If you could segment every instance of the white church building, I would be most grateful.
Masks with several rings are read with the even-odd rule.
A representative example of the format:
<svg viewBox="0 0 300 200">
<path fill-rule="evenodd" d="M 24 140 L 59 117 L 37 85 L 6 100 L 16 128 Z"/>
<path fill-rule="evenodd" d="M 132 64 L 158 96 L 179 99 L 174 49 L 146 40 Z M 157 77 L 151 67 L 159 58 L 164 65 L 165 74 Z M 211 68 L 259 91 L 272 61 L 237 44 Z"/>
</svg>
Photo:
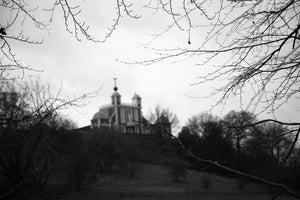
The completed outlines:
<svg viewBox="0 0 300 200">
<path fill-rule="evenodd" d="M 97 129 L 102 129 L 119 132 L 137 134 L 152 134 L 151 128 L 151 124 L 143 117 L 142 112 L 142 98 L 136 93 L 133 95 L 131 103 L 125 103 L 121 101 L 121 96 L 118 91 L 116 84 L 116 78 L 115 81 L 115 85 L 113 94 L 111 96 L 111 103 L 100 107 L 99 111 L 95 113 L 91 121 L 91 128 L 94 129 L 99 128 Z"/>
</svg>

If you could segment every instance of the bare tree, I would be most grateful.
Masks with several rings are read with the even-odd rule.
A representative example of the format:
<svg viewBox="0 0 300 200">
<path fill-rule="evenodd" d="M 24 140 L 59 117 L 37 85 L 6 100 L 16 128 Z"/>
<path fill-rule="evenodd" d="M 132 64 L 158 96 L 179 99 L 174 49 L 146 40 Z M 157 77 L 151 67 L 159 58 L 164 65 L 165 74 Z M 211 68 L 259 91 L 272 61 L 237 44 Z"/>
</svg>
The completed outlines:
<svg viewBox="0 0 300 200">
<path fill-rule="evenodd" d="M 131 64 L 149 65 L 166 60 L 182 60 L 196 57 L 200 61 L 199 65 L 208 69 L 207 73 L 199 75 L 198 80 L 194 85 L 212 82 L 218 80 L 228 80 L 220 87 L 213 93 L 220 95 L 219 100 L 212 107 L 225 103 L 232 97 L 239 97 L 243 104 L 249 104 L 245 108 L 261 106 L 260 112 L 268 111 L 272 112 L 289 102 L 292 97 L 296 97 L 299 93 L 300 63 L 300 38 L 299 34 L 300 24 L 300 0 L 292 0 L 240 1 L 225 0 L 215 1 L 209 0 L 173 1 L 168 0 L 164 1 L 151 1 L 146 7 L 163 12 L 173 20 L 164 30 L 154 36 L 153 40 L 147 45 L 157 54 L 154 58 L 141 61 L 136 61 Z M 176 28 L 180 31 L 187 33 L 186 45 L 173 47 L 161 49 L 151 48 L 150 44 L 154 40 Z M 300 122 L 283 122 L 275 118 L 256 121 L 249 124 L 242 124 L 240 128 L 252 127 L 267 122 L 274 122 L 288 127 L 288 133 L 293 136 L 293 142 L 285 159 L 286 161 L 294 148 L 300 133 Z M 246 92 L 253 95 L 249 101 L 245 101 Z M 197 159 L 209 163 L 213 162 L 202 159 L 193 155 Z M 290 190 L 282 185 L 283 191 Z"/>
<path fill-rule="evenodd" d="M 243 96 L 245 89 L 252 88 L 253 93 L 252 104 L 264 102 L 265 110 L 269 109 L 273 110 L 279 107 L 293 96 L 299 92 L 299 29 L 299 0 L 279 1 L 270 0 L 264 1 L 231 1 L 227 0 L 214 1 L 210 0 L 174 2 L 167 0 L 165 1 L 151 1 L 144 7 L 161 11 L 174 21 L 163 31 L 156 35 L 154 39 L 174 28 L 187 33 L 187 41 L 188 47 L 180 47 L 173 49 L 157 49 L 158 57 L 137 63 L 148 65 L 167 59 L 176 57 L 191 57 L 200 56 L 202 60 L 201 65 L 210 66 L 210 61 L 222 58 L 223 62 L 216 66 L 210 67 L 211 71 L 204 75 L 200 75 L 199 80 L 196 84 L 230 77 L 228 82 L 216 91 L 222 95 L 217 104 L 224 102 L 233 96 Z M 74 35 L 79 42 L 84 38 L 91 41 L 104 41 L 109 38 L 118 25 L 123 14 L 136 19 L 140 17 L 132 13 L 131 4 L 120 0 L 116 0 L 116 17 L 103 40 L 95 39 L 89 32 L 89 27 L 85 21 L 81 20 L 81 10 L 79 5 L 75 5 L 66 0 L 49 1 L 52 7 L 46 9 L 41 6 L 34 7 L 23 0 L 8 0 L 1 2 L 0 7 L 7 13 L 6 23 L 0 24 L 1 60 L 1 81 L 8 77 L 8 71 L 18 69 L 30 69 L 30 66 L 23 65 L 14 53 L 10 41 L 15 41 L 38 44 L 42 41 L 23 34 L 19 21 L 29 20 L 36 28 L 47 31 L 48 24 L 53 20 L 55 9 L 61 9 L 66 30 Z M 199 45 L 194 45 L 192 40 L 198 41 L 199 31 L 207 33 Z M 49 13 L 49 18 L 44 20 L 39 18 L 38 11 Z M 15 25 L 19 26 L 19 32 L 11 33 L 10 28 Z"/>
<path fill-rule="evenodd" d="M 292 139 L 289 134 L 290 131 L 282 125 L 271 122 L 267 122 L 269 123 L 264 123 L 256 127 L 254 132 L 245 145 L 248 150 L 247 151 L 253 154 L 259 155 L 259 154 L 263 155 L 267 158 L 264 163 L 266 164 L 268 160 L 272 165 L 279 165 L 283 163 L 290 146 Z"/>
<path fill-rule="evenodd" d="M 205 123 L 212 121 L 218 121 L 219 119 L 211 114 L 203 113 L 196 115 L 189 118 L 186 126 L 188 127 L 192 134 L 200 136 L 202 136 L 204 132 L 204 128 L 203 128 Z"/>
<path fill-rule="evenodd" d="M 113 33 L 117 27 L 122 16 L 127 16 L 136 19 L 140 17 L 132 13 L 131 4 L 121 0 L 115 0 L 116 8 L 116 16 L 112 21 L 112 25 L 108 29 L 106 34 L 104 34 L 103 39 L 97 39 L 90 33 L 89 26 L 82 16 L 81 12 L 82 12 L 79 2 L 74 3 L 74 2 L 67 0 L 51 0 L 36 2 L 28 2 L 25 0 L 4 0 L 0 2 L 1 19 L 0 24 L 0 83 L 16 77 L 11 76 L 12 71 L 20 70 L 24 74 L 24 70 L 35 70 L 35 68 L 30 66 L 30 64 L 25 64 L 21 61 L 21 57 L 16 55 L 14 48 L 15 42 L 31 44 L 42 44 L 44 39 L 42 38 L 36 38 L 31 35 L 27 35 L 24 27 L 25 25 L 30 26 L 31 29 L 46 32 L 50 32 L 49 27 L 53 21 L 53 18 L 59 18 L 55 11 L 59 10 L 67 32 L 73 35 L 79 42 L 83 39 L 94 42 L 105 42 Z"/>
<path fill-rule="evenodd" d="M 243 151 L 243 144 L 253 133 L 254 132 L 253 127 L 249 126 L 247 126 L 252 124 L 257 121 L 255 117 L 252 113 L 244 111 L 239 112 L 231 111 L 225 116 L 223 121 L 226 127 L 227 127 L 226 131 L 228 135 L 230 135 L 233 141 L 232 141 L 235 147 L 236 155 L 237 158 L 236 165 L 238 169 L 242 169 L 242 163 L 241 159 Z"/>
<path fill-rule="evenodd" d="M 162 61 L 168 59 L 177 59 L 197 57 L 202 61 L 198 64 L 209 69 L 208 74 L 199 74 L 199 81 L 194 84 L 206 83 L 217 80 L 229 80 L 215 92 L 222 95 L 216 105 L 226 102 L 230 97 L 237 96 L 243 99 L 245 92 L 254 94 L 248 105 L 264 104 L 263 111 L 272 111 L 284 104 L 292 97 L 299 93 L 299 63 L 300 55 L 299 51 L 300 43 L 299 30 L 300 26 L 299 22 L 300 18 L 300 2 L 296 0 L 283 1 L 283 0 L 276 1 L 272 0 L 262 1 L 232 1 L 226 0 L 214 1 L 210 0 L 188 1 L 184 0 L 176 3 L 172 1 L 167 0 L 165 1 L 152 1 L 148 5 L 149 8 L 162 11 L 173 19 L 173 23 L 168 26 L 164 31 L 155 35 L 155 39 L 173 29 L 177 28 L 181 31 L 186 31 L 188 40 L 187 44 L 182 47 L 171 48 L 157 49 L 157 57 L 148 60 L 135 63 L 147 65 Z M 194 39 L 197 44 L 192 44 Z M 222 62 L 214 62 L 220 60 L 221 58 Z"/>
<path fill-rule="evenodd" d="M 168 109 L 170 108 L 163 108 L 159 105 L 157 105 L 151 113 L 150 113 L 148 117 L 149 121 L 153 124 L 155 124 L 159 118 L 163 117 L 168 120 L 168 121 L 171 125 L 172 131 L 177 131 L 179 127 L 179 121 L 176 114 L 175 114 Z"/>
<path fill-rule="evenodd" d="M 1 97 L 0 106 L 0 172 L 1 176 L 6 178 L 12 188 L 9 192 L 0 196 L 0 198 L 10 195 L 27 182 L 33 182 L 39 184 L 46 184 L 48 178 L 51 173 L 50 164 L 55 154 L 55 152 L 44 139 L 45 135 L 52 130 L 53 121 L 60 121 L 60 112 L 65 109 L 71 106 L 80 106 L 79 102 L 87 96 L 85 95 L 73 99 L 69 99 L 60 97 L 60 91 L 54 95 L 49 85 L 43 85 L 37 80 L 30 80 L 26 82 L 13 83 L 9 81 L 5 85 L 1 85 L 0 92 Z"/>
<path fill-rule="evenodd" d="M 179 134 L 179 139 L 183 138 L 184 139 L 186 138 L 187 143 L 186 144 L 194 147 L 189 150 L 195 154 L 201 157 L 224 163 L 226 163 L 233 167 L 233 144 L 230 137 L 225 130 L 224 122 L 219 118 L 211 114 L 201 113 L 201 114 L 191 117 L 186 124 L 186 128 L 188 128 L 188 132 Z M 192 133 L 189 135 L 188 133 Z M 185 140 L 181 141 L 185 142 Z"/>
</svg>

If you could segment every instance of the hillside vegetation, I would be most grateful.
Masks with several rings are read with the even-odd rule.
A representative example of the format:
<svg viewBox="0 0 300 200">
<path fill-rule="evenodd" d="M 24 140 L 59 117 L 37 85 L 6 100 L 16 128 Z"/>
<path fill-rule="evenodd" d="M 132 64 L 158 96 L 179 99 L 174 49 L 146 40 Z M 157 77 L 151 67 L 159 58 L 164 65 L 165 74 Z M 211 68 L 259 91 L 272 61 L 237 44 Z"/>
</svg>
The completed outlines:
<svg viewBox="0 0 300 200">
<path fill-rule="evenodd" d="M 177 182 L 173 181 L 170 175 L 168 167 L 148 164 L 140 164 L 140 170 L 133 179 L 127 176 L 121 176 L 114 174 L 103 176 L 99 175 L 97 181 L 91 184 L 86 185 L 79 190 L 63 191 L 56 189 L 57 193 L 51 193 L 51 191 L 45 191 L 39 196 L 34 199 L 44 199 L 46 195 L 48 199 L 78 200 L 115 199 L 186 199 L 190 200 L 197 199 L 207 199 L 211 200 L 218 199 L 243 199 L 247 200 L 253 199 L 257 200 L 264 199 L 271 199 L 274 194 L 272 194 L 270 188 L 249 182 L 221 176 L 189 170 L 186 177 Z M 281 196 L 277 199 L 287 200 L 295 198 L 287 196 Z M 52 183 L 50 187 L 55 188 L 56 184 Z M 51 194 L 48 197 L 47 193 Z"/>
</svg>

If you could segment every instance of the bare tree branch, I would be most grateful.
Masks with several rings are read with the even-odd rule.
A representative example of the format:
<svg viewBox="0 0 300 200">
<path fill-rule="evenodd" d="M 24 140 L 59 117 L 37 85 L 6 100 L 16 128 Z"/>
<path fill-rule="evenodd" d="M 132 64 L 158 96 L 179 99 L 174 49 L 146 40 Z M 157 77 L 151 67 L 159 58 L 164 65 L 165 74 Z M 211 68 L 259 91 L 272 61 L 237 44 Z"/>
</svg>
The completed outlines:
<svg viewBox="0 0 300 200">
<path fill-rule="evenodd" d="M 180 140 L 169 132 L 168 131 L 169 136 L 176 141 L 181 148 L 190 156 L 196 160 L 200 161 L 200 162 L 208 164 L 219 168 L 232 173 L 256 182 L 265 184 L 273 187 L 280 188 L 281 190 L 275 197 L 279 196 L 280 195 L 284 192 L 285 192 L 290 195 L 297 198 L 298 199 L 300 199 L 300 195 L 292 190 L 287 186 L 283 184 L 274 182 L 255 176 L 227 167 L 214 161 L 210 160 L 203 159 L 199 157 L 194 154 L 184 146 Z M 164 127 L 160 127 L 158 128 L 162 128 Z"/>
</svg>

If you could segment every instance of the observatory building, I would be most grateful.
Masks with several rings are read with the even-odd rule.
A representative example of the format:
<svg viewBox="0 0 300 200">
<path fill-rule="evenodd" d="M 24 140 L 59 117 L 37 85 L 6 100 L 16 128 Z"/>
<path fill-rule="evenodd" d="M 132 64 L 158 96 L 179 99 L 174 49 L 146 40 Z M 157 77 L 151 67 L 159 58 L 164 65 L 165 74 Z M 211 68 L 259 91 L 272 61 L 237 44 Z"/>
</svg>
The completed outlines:
<svg viewBox="0 0 300 200">
<path fill-rule="evenodd" d="M 152 124 L 145 119 L 142 114 L 142 98 L 136 93 L 133 95 L 131 103 L 125 103 L 121 101 L 121 96 L 118 91 L 118 88 L 116 84 L 116 78 L 115 81 L 115 85 L 113 94 L 111 96 L 111 103 L 100 107 L 99 111 L 95 113 L 91 121 L 91 128 L 96 129 L 126 133 L 135 134 L 144 134 L 146 135 L 159 133 L 160 135 L 164 134 L 171 133 L 171 125 L 168 119 L 164 119 L 163 116 L 156 120 L 155 124 Z"/>
</svg>

